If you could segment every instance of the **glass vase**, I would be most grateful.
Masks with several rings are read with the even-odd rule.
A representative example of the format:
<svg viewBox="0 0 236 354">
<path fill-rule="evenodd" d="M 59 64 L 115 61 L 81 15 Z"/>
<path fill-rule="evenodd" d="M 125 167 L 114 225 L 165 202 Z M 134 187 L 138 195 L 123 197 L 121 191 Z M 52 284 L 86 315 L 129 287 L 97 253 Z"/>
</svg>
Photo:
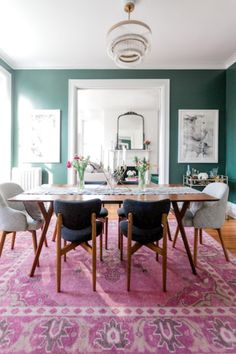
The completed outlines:
<svg viewBox="0 0 236 354">
<path fill-rule="evenodd" d="M 138 174 L 138 186 L 140 190 L 143 190 L 145 187 L 145 179 L 146 171 L 140 171 L 139 169 Z"/>
<path fill-rule="evenodd" d="M 78 170 L 77 173 L 78 180 L 77 181 L 77 185 L 79 190 L 82 191 L 84 188 L 84 172 L 86 171 L 82 170 Z"/>
</svg>

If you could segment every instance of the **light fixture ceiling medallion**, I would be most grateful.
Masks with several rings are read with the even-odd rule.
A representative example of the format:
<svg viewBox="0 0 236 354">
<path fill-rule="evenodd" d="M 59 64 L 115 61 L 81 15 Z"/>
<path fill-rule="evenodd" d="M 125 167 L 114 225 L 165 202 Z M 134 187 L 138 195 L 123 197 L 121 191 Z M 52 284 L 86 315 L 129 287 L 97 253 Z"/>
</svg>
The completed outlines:
<svg viewBox="0 0 236 354">
<path fill-rule="evenodd" d="M 135 20 L 130 20 L 130 13 L 134 10 L 135 6 L 135 0 L 125 0 L 124 10 L 128 13 L 128 20 L 123 21 L 119 22 L 112 26 L 107 35 L 107 50 L 108 54 L 114 61 L 119 67 L 126 68 L 130 68 L 134 67 L 142 61 L 146 53 L 150 50 L 151 46 L 151 30 L 149 26 L 143 22 Z"/>
</svg>

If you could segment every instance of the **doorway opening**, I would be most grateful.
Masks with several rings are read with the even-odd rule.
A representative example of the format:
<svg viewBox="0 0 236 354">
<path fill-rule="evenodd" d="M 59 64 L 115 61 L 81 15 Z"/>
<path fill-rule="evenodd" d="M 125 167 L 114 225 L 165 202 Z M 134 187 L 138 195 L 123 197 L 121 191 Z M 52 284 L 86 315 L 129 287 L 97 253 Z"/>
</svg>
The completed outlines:
<svg viewBox="0 0 236 354">
<path fill-rule="evenodd" d="M 150 157 L 152 168 L 152 172 L 159 171 L 159 183 L 169 183 L 169 80 L 69 80 L 69 97 L 68 148 L 68 161 L 76 153 L 86 155 L 92 153 L 95 160 L 102 162 L 105 166 L 109 164 L 109 159 L 108 152 L 113 150 L 116 144 L 116 123 L 117 117 L 120 112 L 124 113 L 126 109 L 144 113 L 145 121 L 145 136 L 147 140 L 151 140 L 152 148 L 151 147 Z M 75 183 L 74 176 L 72 171 L 68 169 L 68 183 Z M 89 136 L 95 141 L 97 146 L 89 147 Z M 89 131 L 94 124 L 94 128 L 90 136 Z M 129 157 L 131 160 L 133 151 Z M 96 139 L 92 136 L 94 132 Z"/>
</svg>

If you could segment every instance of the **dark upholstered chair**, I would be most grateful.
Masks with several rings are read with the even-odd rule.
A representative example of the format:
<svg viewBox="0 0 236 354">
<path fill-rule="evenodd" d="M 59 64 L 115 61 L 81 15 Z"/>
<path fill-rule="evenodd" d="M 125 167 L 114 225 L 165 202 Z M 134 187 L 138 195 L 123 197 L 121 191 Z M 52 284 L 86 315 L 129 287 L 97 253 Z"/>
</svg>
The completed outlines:
<svg viewBox="0 0 236 354">
<path fill-rule="evenodd" d="M 108 209 L 102 206 L 100 212 L 98 216 L 98 220 L 100 220 L 103 224 L 103 232 L 105 236 L 105 249 L 108 249 Z M 55 241 L 56 239 L 56 235 L 57 231 L 56 224 L 54 230 L 53 234 L 52 241 Z"/>
<path fill-rule="evenodd" d="M 163 289 L 166 292 L 166 282 L 167 260 L 167 218 L 170 208 L 170 200 L 166 199 L 161 201 L 147 202 L 131 200 L 128 199 L 124 201 L 123 206 L 127 220 L 120 221 L 120 247 L 121 261 L 123 258 L 123 235 L 127 237 L 127 290 L 130 291 L 131 267 L 131 257 L 137 250 L 143 246 L 145 246 L 152 250 L 156 253 L 156 258 L 158 261 L 158 254 L 162 256 Z M 163 239 L 162 247 L 159 246 L 159 241 Z M 131 244 L 133 240 L 135 243 Z"/>
<path fill-rule="evenodd" d="M 100 258 L 102 261 L 102 236 L 103 222 L 96 220 L 101 210 L 101 199 L 93 199 L 88 201 L 68 201 L 56 200 L 54 203 L 54 209 L 57 216 L 57 287 L 57 291 L 60 292 L 61 288 L 61 258 L 64 254 L 64 260 L 66 260 L 65 256 L 70 250 L 74 249 L 78 246 L 80 246 L 92 255 L 93 290 L 94 292 L 96 289 L 96 237 L 100 235 Z M 61 246 L 61 238 L 64 238 L 64 247 Z M 87 242 L 92 241 L 92 246 Z"/>
<path fill-rule="evenodd" d="M 119 225 L 120 221 L 121 221 L 126 219 L 126 215 L 123 207 L 119 207 L 117 210 L 118 220 L 118 247 L 120 250 L 120 229 Z M 168 220 L 167 223 L 167 232 L 169 240 L 172 241 L 171 233 L 170 230 Z"/>
</svg>

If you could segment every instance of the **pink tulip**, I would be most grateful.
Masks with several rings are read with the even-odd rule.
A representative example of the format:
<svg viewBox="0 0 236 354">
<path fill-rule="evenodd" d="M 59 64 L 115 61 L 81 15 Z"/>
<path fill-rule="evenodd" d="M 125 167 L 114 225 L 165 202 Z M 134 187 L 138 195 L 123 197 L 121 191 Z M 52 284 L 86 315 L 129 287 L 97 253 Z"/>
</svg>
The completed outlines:
<svg viewBox="0 0 236 354">
<path fill-rule="evenodd" d="M 69 161 L 67 161 L 67 165 L 66 163 L 67 168 L 71 168 L 72 167 L 72 163 Z"/>
</svg>

